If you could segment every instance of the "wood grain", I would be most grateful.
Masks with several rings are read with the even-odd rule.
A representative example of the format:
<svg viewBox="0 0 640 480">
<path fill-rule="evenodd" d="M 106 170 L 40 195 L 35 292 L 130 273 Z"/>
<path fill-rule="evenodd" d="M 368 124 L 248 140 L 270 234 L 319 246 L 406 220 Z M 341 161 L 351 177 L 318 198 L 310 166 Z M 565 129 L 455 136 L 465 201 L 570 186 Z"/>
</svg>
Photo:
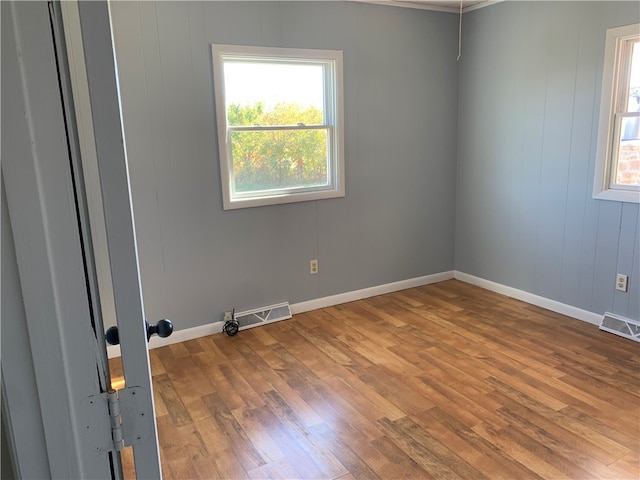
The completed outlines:
<svg viewBox="0 0 640 480">
<path fill-rule="evenodd" d="M 214 335 L 150 351 L 164 477 L 169 479 L 242 478 L 253 479 L 272 478 L 373 479 L 377 478 L 472 479 L 558 478 L 585 479 L 638 479 L 640 475 L 640 349 L 637 343 L 598 330 L 593 326 L 453 280 L 296 315 L 290 320 L 243 331 L 236 336 Z M 124 453 L 126 478 L 134 478 L 130 453 Z M 111 360 L 113 381 L 120 381 L 118 359 Z"/>
</svg>

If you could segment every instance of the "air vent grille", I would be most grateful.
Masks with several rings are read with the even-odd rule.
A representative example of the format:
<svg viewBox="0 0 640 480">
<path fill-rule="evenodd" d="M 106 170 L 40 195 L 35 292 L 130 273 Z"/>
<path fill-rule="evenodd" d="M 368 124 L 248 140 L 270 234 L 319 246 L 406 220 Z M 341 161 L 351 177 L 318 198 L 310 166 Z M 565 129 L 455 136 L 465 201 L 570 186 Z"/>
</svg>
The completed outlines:
<svg viewBox="0 0 640 480">
<path fill-rule="evenodd" d="M 612 333 L 640 342 L 640 322 L 635 320 L 630 319 L 606 312 L 601 323 L 599 329 Z"/>
<path fill-rule="evenodd" d="M 283 303 L 235 313 L 235 318 L 239 325 L 239 330 L 250 328 L 261 325 L 291 318 L 292 316 L 289 304 L 287 302 Z"/>
</svg>

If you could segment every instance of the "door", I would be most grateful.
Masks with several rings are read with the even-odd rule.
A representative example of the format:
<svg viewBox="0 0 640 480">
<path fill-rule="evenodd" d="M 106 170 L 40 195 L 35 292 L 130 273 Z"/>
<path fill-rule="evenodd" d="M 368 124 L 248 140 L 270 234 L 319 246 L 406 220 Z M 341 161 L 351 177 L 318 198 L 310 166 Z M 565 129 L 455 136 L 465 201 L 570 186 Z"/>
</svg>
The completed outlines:
<svg viewBox="0 0 640 480">
<path fill-rule="evenodd" d="M 20 388 L 3 382 L 3 400 L 7 399 L 7 413 L 16 451 L 17 474 L 28 477 L 29 455 L 44 455 L 52 478 L 119 478 L 119 455 L 104 446 L 104 431 L 111 440 L 111 431 L 101 428 L 110 422 L 107 412 L 93 407 L 109 388 L 103 327 L 95 303 L 91 242 L 87 240 L 87 219 L 81 177 L 75 153 L 73 116 L 63 98 L 66 90 L 64 57 L 55 56 L 65 38 L 54 36 L 56 19 L 49 2 L 2 2 L 2 173 L 14 243 L 17 269 L 32 360 L 44 441 L 38 452 L 31 449 L 33 438 L 24 438 L 24 448 L 15 444 L 17 433 L 38 430 L 24 427 L 29 415 L 21 415 Z M 120 116 L 107 4 L 88 1 L 80 10 L 94 126 L 104 204 L 108 246 L 127 389 L 122 395 L 135 395 L 133 429 L 138 435 L 132 439 L 137 477 L 161 478 L 146 334 L 124 145 L 120 125 Z M 2 363 L 3 378 L 19 378 L 24 365 Z"/>
<path fill-rule="evenodd" d="M 148 335 L 143 303 L 126 153 L 123 134 L 119 95 L 111 31 L 108 1 L 93 1 L 89 2 L 78 2 L 78 9 L 83 48 L 99 175 L 114 302 L 126 388 L 122 395 L 137 395 L 136 404 L 150 415 L 149 429 L 141 428 L 132 438 L 136 475 L 140 478 L 161 478 L 161 471 L 148 350 Z M 128 419 L 135 421 L 135 414 Z"/>
</svg>

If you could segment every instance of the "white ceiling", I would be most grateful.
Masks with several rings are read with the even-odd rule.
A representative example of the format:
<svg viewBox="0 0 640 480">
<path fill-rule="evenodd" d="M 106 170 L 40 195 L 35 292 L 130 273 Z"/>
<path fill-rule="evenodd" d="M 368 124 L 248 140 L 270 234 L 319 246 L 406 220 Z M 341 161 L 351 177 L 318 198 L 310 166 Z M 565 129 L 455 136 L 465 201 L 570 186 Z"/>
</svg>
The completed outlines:
<svg viewBox="0 0 640 480">
<path fill-rule="evenodd" d="M 460 0 L 351 0 L 366 3 L 370 3 L 400 7 L 421 9 L 441 11 L 456 13 L 460 12 Z M 505 0 L 462 0 L 462 4 L 463 12 L 466 12 L 494 4 Z"/>
</svg>

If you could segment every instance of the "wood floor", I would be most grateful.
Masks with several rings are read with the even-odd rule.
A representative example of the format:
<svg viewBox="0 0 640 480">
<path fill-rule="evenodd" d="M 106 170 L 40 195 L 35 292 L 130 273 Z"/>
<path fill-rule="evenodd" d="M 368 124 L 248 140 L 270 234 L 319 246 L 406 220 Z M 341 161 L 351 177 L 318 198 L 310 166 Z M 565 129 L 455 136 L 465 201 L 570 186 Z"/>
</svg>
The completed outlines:
<svg viewBox="0 0 640 480">
<path fill-rule="evenodd" d="M 215 335 L 150 351 L 154 384 L 163 473 L 166 479 L 242 478 L 439 479 L 640 479 L 640 344 L 600 331 L 594 326 L 453 280 L 293 316 L 291 320 L 242 331 L 237 336 Z M 126 471 L 132 471 L 130 453 L 124 456 Z"/>
</svg>

